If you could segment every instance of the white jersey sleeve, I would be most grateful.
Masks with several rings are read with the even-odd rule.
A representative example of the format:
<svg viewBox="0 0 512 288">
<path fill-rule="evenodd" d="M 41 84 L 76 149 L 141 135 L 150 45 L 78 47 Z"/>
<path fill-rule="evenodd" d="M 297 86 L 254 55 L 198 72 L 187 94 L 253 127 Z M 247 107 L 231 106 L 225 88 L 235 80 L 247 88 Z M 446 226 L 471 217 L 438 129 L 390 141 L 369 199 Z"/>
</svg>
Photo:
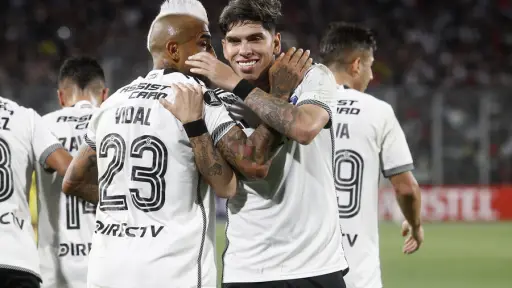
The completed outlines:
<svg viewBox="0 0 512 288">
<path fill-rule="evenodd" d="M 403 131 L 396 117 L 392 107 L 388 105 L 387 108 L 382 112 L 387 114 L 382 141 L 382 146 L 380 155 L 383 177 L 389 177 L 412 170 L 414 169 L 412 157 Z"/>
<path fill-rule="evenodd" d="M 63 147 L 57 138 L 51 131 L 42 117 L 33 110 L 28 108 L 28 115 L 31 119 L 29 120 L 33 123 L 30 126 L 32 130 L 31 133 L 32 136 L 31 143 L 35 158 L 44 169 L 48 169 L 46 162 L 47 158 L 56 150 Z"/>
<path fill-rule="evenodd" d="M 230 116 L 228 112 L 225 107 L 215 94 L 213 90 L 206 90 L 204 94 L 204 119 L 208 130 L 211 136 L 214 145 L 216 145 L 220 139 L 225 136 L 225 135 L 236 123 Z"/>
<path fill-rule="evenodd" d="M 311 104 L 319 106 L 323 108 L 328 112 L 331 119 L 332 119 L 332 110 L 336 104 L 336 97 L 337 85 L 334 77 L 328 68 L 321 64 L 316 64 L 306 74 L 302 82 L 297 88 L 290 99 L 290 101 L 298 106 L 306 104 Z"/>
</svg>

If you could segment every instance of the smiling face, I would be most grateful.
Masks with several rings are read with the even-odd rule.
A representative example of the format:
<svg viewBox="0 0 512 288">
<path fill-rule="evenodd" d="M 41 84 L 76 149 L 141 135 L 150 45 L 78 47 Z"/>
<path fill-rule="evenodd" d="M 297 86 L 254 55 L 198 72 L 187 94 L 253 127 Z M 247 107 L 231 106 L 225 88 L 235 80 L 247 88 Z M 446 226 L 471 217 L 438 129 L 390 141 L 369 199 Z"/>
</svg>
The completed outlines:
<svg viewBox="0 0 512 288">
<path fill-rule="evenodd" d="M 234 71 L 240 76 L 245 79 L 254 82 L 271 66 L 275 58 L 281 51 L 281 41 L 279 33 L 274 33 L 264 28 L 260 23 L 252 22 L 235 23 L 232 27 L 226 34 L 225 38 L 222 40 L 224 56 L 229 62 Z"/>
</svg>

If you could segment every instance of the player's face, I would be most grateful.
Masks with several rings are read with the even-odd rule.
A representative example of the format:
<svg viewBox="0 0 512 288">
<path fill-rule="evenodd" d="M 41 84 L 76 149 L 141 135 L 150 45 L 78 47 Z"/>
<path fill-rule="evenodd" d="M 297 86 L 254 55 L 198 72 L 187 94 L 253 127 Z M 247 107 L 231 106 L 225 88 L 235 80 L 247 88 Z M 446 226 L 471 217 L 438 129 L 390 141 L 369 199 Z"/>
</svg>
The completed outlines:
<svg viewBox="0 0 512 288">
<path fill-rule="evenodd" d="M 205 83 L 209 82 L 206 78 L 200 75 L 195 75 L 190 72 L 191 67 L 184 62 L 191 56 L 200 52 L 206 52 L 211 54 L 216 57 L 215 52 L 211 44 L 211 35 L 206 24 L 207 23 L 200 22 L 200 24 L 188 27 L 187 31 L 190 31 L 190 37 L 185 41 L 179 45 L 179 51 L 176 65 L 183 73 L 194 76 L 200 79 Z"/>
<path fill-rule="evenodd" d="M 190 30 L 190 38 L 185 41 L 180 45 L 179 50 L 179 61 L 178 66 L 184 71 L 190 71 L 191 67 L 185 64 L 185 61 L 191 56 L 200 52 L 206 52 L 216 56 L 215 52 L 211 44 L 211 35 L 206 24 L 204 23 L 201 25 L 199 25 Z"/>
<path fill-rule="evenodd" d="M 368 51 L 370 52 L 365 52 L 361 58 L 360 57 L 359 69 L 359 73 L 357 78 L 355 79 L 353 88 L 362 92 L 364 92 L 367 88 L 369 83 L 373 78 L 373 74 L 372 67 L 374 60 L 373 51 Z"/>
<path fill-rule="evenodd" d="M 240 76 L 250 81 L 256 81 L 271 65 L 275 59 L 275 55 L 279 54 L 281 49 L 279 33 L 273 33 L 267 30 L 259 23 L 241 23 L 233 26 L 231 30 L 227 32 L 225 38 L 222 40 L 224 56 L 229 62 L 234 71 Z"/>
</svg>

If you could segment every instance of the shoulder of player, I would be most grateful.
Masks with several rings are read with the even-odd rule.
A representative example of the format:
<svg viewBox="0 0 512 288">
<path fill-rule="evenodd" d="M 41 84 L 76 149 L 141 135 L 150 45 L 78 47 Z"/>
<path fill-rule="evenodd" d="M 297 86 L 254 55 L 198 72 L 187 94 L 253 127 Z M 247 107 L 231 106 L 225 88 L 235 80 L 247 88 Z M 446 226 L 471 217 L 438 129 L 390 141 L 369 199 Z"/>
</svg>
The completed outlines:
<svg viewBox="0 0 512 288">
<path fill-rule="evenodd" d="M 328 77 L 334 79 L 334 76 L 328 67 L 320 63 L 314 63 L 309 69 L 306 73 L 304 77 L 304 79 L 320 77 Z"/>
<path fill-rule="evenodd" d="M 306 73 L 301 83 L 297 86 L 296 91 L 302 91 L 302 89 L 306 87 L 310 87 L 319 86 L 330 86 L 327 84 L 331 84 L 333 90 L 336 86 L 336 81 L 334 76 L 328 67 L 322 64 L 317 63 L 311 66 L 309 70 Z"/>
<path fill-rule="evenodd" d="M 175 83 L 183 83 L 198 84 L 202 86 L 205 86 L 204 82 L 195 77 L 187 75 L 172 69 L 163 69 L 161 73 L 162 73 L 162 77 L 161 80 L 165 82 L 170 84 Z M 147 79 L 150 80 L 152 79 Z"/>
<path fill-rule="evenodd" d="M 8 110 L 15 112 L 20 111 L 28 111 L 32 110 L 33 112 L 33 109 L 25 107 L 21 105 L 20 105 L 16 102 L 6 98 L 0 97 L 0 105 L 1 105 L 3 109 Z"/>
<path fill-rule="evenodd" d="M 44 115 L 42 115 L 42 118 L 45 120 L 54 120 L 56 119 L 63 114 L 64 114 L 66 108 L 63 108 L 52 112 L 50 112 Z"/>
</svg>

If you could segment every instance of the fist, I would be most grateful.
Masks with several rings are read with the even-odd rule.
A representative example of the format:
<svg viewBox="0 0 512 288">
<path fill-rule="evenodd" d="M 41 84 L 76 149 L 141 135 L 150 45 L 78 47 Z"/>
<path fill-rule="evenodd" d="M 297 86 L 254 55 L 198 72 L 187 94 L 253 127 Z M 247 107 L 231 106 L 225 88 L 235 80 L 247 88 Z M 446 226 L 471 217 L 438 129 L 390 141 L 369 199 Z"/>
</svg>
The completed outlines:
<svg viewBox="0 0 512 288">
<path fill-rule="evenodd" d="M 164 99 L 160 99 L 159 101 L 163 107 L 169 111 L 183 124 L 195 121 L 203 118 L 203 95 L 202 86 L 198 84 L 188 84 L 179 83 L 173 84 L 171 86 L 175 94 L 175 99 L 174 104 Z"/>
</svg>

